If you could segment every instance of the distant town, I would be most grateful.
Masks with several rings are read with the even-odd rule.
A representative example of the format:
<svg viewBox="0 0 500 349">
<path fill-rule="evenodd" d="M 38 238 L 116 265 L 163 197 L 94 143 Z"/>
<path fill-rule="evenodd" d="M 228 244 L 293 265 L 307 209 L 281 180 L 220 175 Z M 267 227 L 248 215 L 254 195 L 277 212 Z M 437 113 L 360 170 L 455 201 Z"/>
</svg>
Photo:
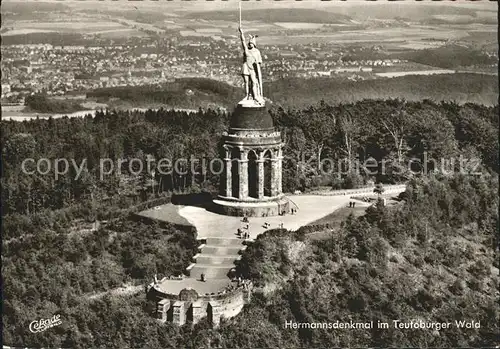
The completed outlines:
<svg viewBox="0 0 500 349">
<path fill-rule="evenodd" d="M 7 104 L 23 104 L 25 95 L 41 93 L 51 96 L 63 96 L 69 93 L 83 93 L 97 88 L 161 84 L 181 77 L 207 77 L 237 86 L 241 84 L 238 61 L 242 59 L 237 48 L 239 44 L 236 40 L 219 37 L 192 38 L 175 37 L 167 39 L 143 38 L 131 38 L 127 44 L 76 45 L 26 44 L 3 46 L 2 51 L 2 103 Z M 358 47 L 354 46 L 344 49 L 329 44 L 315 43 L 304 45 L 294 45 L 264 46 L 260 48 L 263 53 L 266 74 L 265 79 L 272 80 L 288 77 L 311 78 L 321 76 L 337 76 L 352 80 L 362 80 L 414 72 L 429 73 L 453 73 L 455 70 L 445 70 L 414 63 L 403 59 L 381 58 L 380 47 Z M 356 55 L 365 59 L 355 59 Z"/>
</svg>

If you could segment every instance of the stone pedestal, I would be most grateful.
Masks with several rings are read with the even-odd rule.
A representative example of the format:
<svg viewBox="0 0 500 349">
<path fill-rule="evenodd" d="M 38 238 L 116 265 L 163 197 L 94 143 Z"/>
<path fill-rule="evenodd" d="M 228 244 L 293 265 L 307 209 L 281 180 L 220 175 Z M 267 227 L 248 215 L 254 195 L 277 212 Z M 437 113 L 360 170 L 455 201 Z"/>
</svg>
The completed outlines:
<svg viewBox="0 0 500 349">
<path fill-rule="evenodd" d="M 215 302 L 209 302 L 208 308 L 210 309 L 208 313 L 209 320 L 212 324 L 214 327 L 218 327 L 220 323 L 221 314 L 221 310 L 219 305 Z"/>
<path fill-rule="evenodd" d="M 172 322 L 177 325 L 180 326 L 184 325 L 186 321 L 186 314 L 185 305 L 183 301 L 176 301 L 173 305 L 173 317 Z"/>
<path fill-rule="evenodd" d="M 193 318 L 192 320 L 193 324 L 195 324 L 199 322 L 206 314 L 206 309 L 203 309 L 203 302 L 200 300 L 196 300 L 198 301 L 193 302 L 192 307 L 192 314 Z"/>
<path fill-rule="evenodd" d="M 157 319 L 161 321 L 162 322 L 166 322 L 167 320 L 167 313 L 170 307 L 170 301 L 166 299 L 161 299 L 157 304 Z"/>
</svg>

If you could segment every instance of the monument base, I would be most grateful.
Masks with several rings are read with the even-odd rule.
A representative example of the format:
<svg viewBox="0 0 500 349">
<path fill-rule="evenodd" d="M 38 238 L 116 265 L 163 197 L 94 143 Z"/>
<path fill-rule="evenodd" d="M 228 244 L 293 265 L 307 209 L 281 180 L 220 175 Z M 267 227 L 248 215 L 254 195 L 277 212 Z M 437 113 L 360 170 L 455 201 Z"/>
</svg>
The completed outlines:
<svg viewBox="0 0 500 349">
<path fill-rule="evenodd" d="M 253 99 L 249 99 L 245 98 L 239 102 L 238 101 L 238 105 L 240 105 L 245 108 L 256 108 L 263 107 L 265 106 L 265 102 L 264 98 Z"/>
<path fill-rule="evenodd" d="M 243 217 L 245 216 L 250 217 L 260 217 L 277 216 L 283 213 L 290 213 L 290 204 L 288 199 L 283 195 L 282 195 L 275 198 L 264 201 L 246 201 L 228 200 L 223 197 L 219 197 L 213 201 L 213 208 L 214 212 L 225 215 Z"/>
</svg>

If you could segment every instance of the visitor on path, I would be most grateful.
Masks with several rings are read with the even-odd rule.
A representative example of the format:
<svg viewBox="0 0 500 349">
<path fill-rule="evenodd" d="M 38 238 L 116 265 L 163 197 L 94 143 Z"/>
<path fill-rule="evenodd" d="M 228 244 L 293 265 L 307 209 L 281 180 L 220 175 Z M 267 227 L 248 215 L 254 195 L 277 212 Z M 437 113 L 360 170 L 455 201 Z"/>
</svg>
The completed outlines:
<svg viewBox="0 0 500 349">
<path fill-rule="evenodd" d="M 205 276 L 205 275 L 203 272 L 200 276 L 202 282 L 205 282 L 206 281 Z"/>
<path fill-rule="evenodd" d="M 355 202 L 352 202 L 352 208 L 355 208 Z"/>
</svg>

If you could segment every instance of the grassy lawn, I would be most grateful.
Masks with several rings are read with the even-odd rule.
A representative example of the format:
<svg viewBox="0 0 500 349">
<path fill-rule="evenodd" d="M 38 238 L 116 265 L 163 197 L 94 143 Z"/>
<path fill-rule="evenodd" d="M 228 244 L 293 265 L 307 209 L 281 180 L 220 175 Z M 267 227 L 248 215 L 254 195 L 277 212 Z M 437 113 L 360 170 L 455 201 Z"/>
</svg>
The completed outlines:
<svg viewBox="0 0 500 349">
<path fill-rule="evenodd" d="M 175 205 L 171 204 L 160 205 L 156 210 L 155 208 L 140 212 L 139 215 L 145 217 L 156 220 L 164 222 L 168 222 L 176 225 L 193 226 L 186 219 L 179 214 L 179 210 L 180 206 Z"/>
<path fill-rule="evenodd" d="M 335 230 L 340 228 L 342 222 L 346 220 L 348 216 L 352 213 L 354 216 L 356 218 L 364 215 L 366 210 L 370 206 L 366 206 L 366 203 L 362 203 L 358 200 L 352 200 L 355 201 L 357 206 L 354 208 L 344 207 L 340 208 L 329 214 L 319 219 L 306 225 L 313 225 L 330 224 L 330 227 Z M 306 235 L 310 238 L 315 239 L 322 239 L 328 236 L 331 233 L 328 231 L 326 232 L 316 232 Z M 384 194 L 379 196 L 387 200 L 387 205 L 390 206 L 398 204 L 398 201 L 394 200 L 394 194 Z M 377 199 L 378 197 L 377 195 L 363 195 L 361 196 Z"/>
<path fill-rule="evenodd" d="M 343 207 L 328 215 L 315 221 L 307 225 L 326 224 L 328 222 L 333 229 L 339 229 L 342 222 L 346 220 L 348 216 L 352 213 L 356 217 L 364 216 L 367 206 L 364 207 L 354 207 L 356 208 Z M 307 235 L 308 238 L 316 240 L 320 240 L 328 237 L 331 233 L 329 229 L 326 231 L 321 231 L 312 233 Z"/>
<path fill-rule="evenodd" d="M 354 207 L 356 208 L 343 207 L 322 218 L 308 224 L 306 225 L 314 225 L 330 223 L 336 228 L 339 228 L 341 223 L 348 217 L 350 213 L 353 213 L 355 217 L 363 216 L 367 208 L 367 206 L 363 207 Z"/>
</svg>

